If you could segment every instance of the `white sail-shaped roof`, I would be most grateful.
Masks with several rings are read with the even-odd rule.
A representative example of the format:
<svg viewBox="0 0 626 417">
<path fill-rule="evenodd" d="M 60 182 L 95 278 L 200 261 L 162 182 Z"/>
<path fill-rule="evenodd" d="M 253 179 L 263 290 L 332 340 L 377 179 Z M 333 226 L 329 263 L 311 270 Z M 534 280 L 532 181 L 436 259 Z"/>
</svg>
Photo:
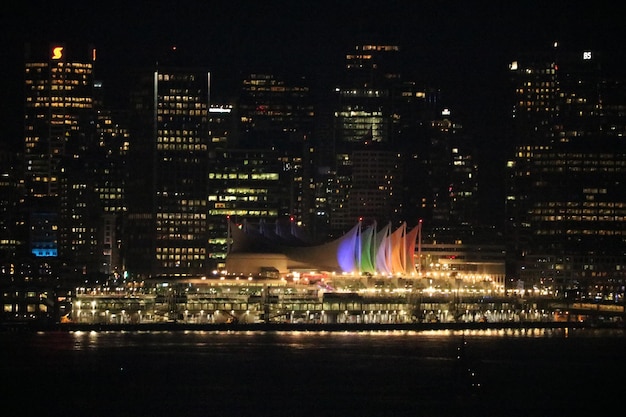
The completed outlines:
<svg viewBox="0 0 626 417">
<path fill-rule="evenodd" d="M 417 274 L 414 256 L 415 252 L 416 242 L 418 235 L 420 225 L 419 224 L 405 234 L 405 245 L 406 249 L 405 254 L 406 254 L 405 263 L 405 273 L 408 274 L 413 275 Z"/>
<path fill-rule="evenodd" d="M 311 268 L 320 270 L 350 273 L 360 272 L 377 273 L 384 275 L 395 274 L 415 274 L 416 270 L 414 257 L 416 242 L 420 224 L 407 233 L 405 223 L 392 232 L 391 222 L 377 232 L 375 222 L 363 229 L 360 221 L 344 235 L 333 241 L 318 245 L 313 245 L 298 238 L 289 228 L 289 224 L 271 227 L 262 221 L 258 227 L 244 221 L 243 225 L 236 225 L 229 220 L 229 246 L 227 262 L 237 266 L 237 272 L 253 272 L 254 267 L 252 263 L 246 268 L 246 254 L 256 256 L 254 265 L 262 261 L 260 254 L 266 254 L 269 262 L 278 262 L 275 255 L 280 254 L 287 269 Z"/>
<path fill-rule="evenodd" d="M 384 274 L 388 274 L 392 273 L 391 258 L 391 242 L 390 237 L 391 223 L 388 223 L 384 228 L 380 230 L 377 237 L 376 264 L 376 268 L 380 273 Z"/>
</svg>

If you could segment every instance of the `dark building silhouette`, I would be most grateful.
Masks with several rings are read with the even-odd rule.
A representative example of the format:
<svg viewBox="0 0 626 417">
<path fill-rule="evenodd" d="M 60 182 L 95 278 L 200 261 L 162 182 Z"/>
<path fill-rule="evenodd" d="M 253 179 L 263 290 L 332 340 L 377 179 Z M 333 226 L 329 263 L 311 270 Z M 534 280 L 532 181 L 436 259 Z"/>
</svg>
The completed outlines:
<svg viewBox="0 0 626 417">
<path fill-rule="evenodd" d="M 302 227 L 312 223 L 312 212 L 311 208 L 313 198 L 312 183 L 312 156 L 315 150 L 312 138 L 314 127 L 315 113 L 312 95 L 308 80 L 302 76 L 291 79 L 278 75 L 262 74 L 252 74 L 243 79 L 240 93 L 235 107 L 238 125 L 236 142 L 240 148 L 255 148 L 275 151 L 281 164 L 280 181 L 286 192 L 280 202 L 279 215 L 294 216 Z"/>
<path fill-rule="evenodd" d="M 622 296 L 626 261 L 626 191 L 623 180 L 626 170 L 626 148 L 623 142 L 626 95 L 623 83 L 608 77 L 601 65 L 601 56 L 591 49 L 564 53 L 556 43 L 550 54 L 537 59 L 520 59 L 510 65 L 514 101 L 512 125 L 515 148 L 507 165 L 508 173 L 506 209 L 507 217 L 506 228 L 509 278 L 522 281 L 526 289 L 545 288 L 562 295 L 578 293 L 583 295 L 596 294 L 616 300 Z"/>
<path fill-rule="evenodd" d="M 431 128 L 429 134 L 430 142 L 426 156 L 429 172 L 427 179 L 428 193 L 431 197 L 429 222 L 431 226 L 439 228 L 444 227 L 453 229 L 462 225 L 478 227 L 478 166 L 474 148 L 469 137 L 463 131 L 463 127 L 450 116 L 449 110 L 445 109 L 439 119 L 431 121 Z"/>
<path fill-rule="evenodd" d="M 128 155 L 130 147 L 130 135 L 128 129 L 127 110 L 117 111 L 109 110 L 104 106 L 98 103 L 96 119 L 96 125 L 98 140 L 94 155 L 98 162 L 95 166 L 94 192 L 97 197 L 99 206 L 102 214 L 97 231 L 98 258 L 100 259 L 98 273 L 117 279 L 122 278 L 125 270 L 122 253 L 124 220 L 128 210 L 126 197 L 128 169 Z"/>
<path fill-rule="evenodd" d="M 0 236 L 0 261 L 9 263 L 26 256 L 25 250 L 26 244 L 26 233 L 23 212 L 23 191 L 20 185 L 20 181 L 22 177 L 22 170 L 19 157 L 22 154 L 9 151 L 4 149 L 0 149 Z"/>
<path fill-rule="evenodd" d="M 441 94 L 437 89 L 404 79 L 400 71 L 401 51 L 399 46 L 369 44 L 356 47 L 355 51 L 346 55 L 344 77 L 335 91 L 332 145 L 333 152 L 328 152 L 335 160 L 330 164 L 328 188 L 329 235 L 340 235 L 351 227 L 356 219 L 366 218 L 395 223 L 406 221 L 413 226 L 422 218 L 426 227 L 433 227 L 435 223 L 476 225 L 477 183 L 477 166 L 473 149 L 462 133 L 460 124 L 455 122 L 441 103 Z"/>
</svg>

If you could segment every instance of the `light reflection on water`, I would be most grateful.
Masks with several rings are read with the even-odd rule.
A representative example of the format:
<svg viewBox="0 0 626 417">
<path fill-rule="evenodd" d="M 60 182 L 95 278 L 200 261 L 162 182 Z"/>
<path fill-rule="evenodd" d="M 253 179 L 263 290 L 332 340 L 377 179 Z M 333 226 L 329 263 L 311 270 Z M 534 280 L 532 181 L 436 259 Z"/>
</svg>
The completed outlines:
<svg viewBox="0 0 626 417">
<path fill-rule="evenodd" d="M 182 416 L 292 416 L 348 416 L 457 415 L 462 410 L 462 415 L 560 415 L 582 411 L 595 403 L 594 398 L 621 398 L 621 386 L 613 383 L 614 375 L 625 375 L 626 338 L 622 330 L 507 329 L 503 330 L 430 331 L 294 332 L 233 331 L 87 332 L 0 333 L 0 341 L 6 360 L 0 361 L 0 370 L 4 381 L 29 381 L 37 387 L 36 400 L 27 405 L 38 414 L 141 416 L 169 415 Z M 465 365 L 480 376 L 481 390 L 468 391 L 459 373 L 458 349 L 465 340 Z M 6 398 L 19 398 L 24 384 L 9 384 Z M 71 413 L 64 406 L 70 398 L 72 406 Z M 581 404 L 581 391 L 588 400 Z"/>
<path fill-rule="evenodd" d="M 458 343 L 458 339 L 462 337 L 476 344 L 489 344 L 490 340 L 516 338 L 526 339 L 569 338 L 625 338 L 624 330 L 617 329 L 567 329 L 513 328 L 507 329 L 435 330 L 419 331 L 411 330 L 365 331 L 354 332 L 350 331 L 240 331 L 124 331 L 87 331 L 40 333 L 41 343 L 51 342 L 57 349 L 67 347 L 70 340 L 73 351 L 88 350 L 113 347 L 148 347 L 153 346 L 159 349 L 184 346 L 206 347 L 235 346 L 289 346 L 301 349 L 305 348 L 318 349 L 328 345 L 338 348 L 354 343 L 364 346 L 374 347 L 381 344 L 393 345 L 399 343 L 421 344 L 426 343 L 437 343 L 441 344 Z"/>
</svg>

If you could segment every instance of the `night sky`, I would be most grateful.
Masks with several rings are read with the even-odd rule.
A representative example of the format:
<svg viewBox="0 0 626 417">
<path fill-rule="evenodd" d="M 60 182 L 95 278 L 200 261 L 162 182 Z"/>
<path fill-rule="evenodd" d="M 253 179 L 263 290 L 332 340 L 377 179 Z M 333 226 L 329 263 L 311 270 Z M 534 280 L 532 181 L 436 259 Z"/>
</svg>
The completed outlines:
<svg viewBox="0 0 626 417">
<path fill-rule="evenodd" d="M 1 140 L 5 146 L 20 146 L 22 133 L 22 92 L 23 46 L 26 41 L 90 42 L 98 49 L 98 74 L 110 91 L 123 85 L 129 66 L 150 66 L 173 45 L 193 65 L 205 66 L 213 73 L 213 88 L 225 95 L 239 75 L 248 71 L 296 72 L 316 78 L 327 77 L 341 70 L 345 54 L 364 42 L 394 43 L 401 45 L 405 77 L 440 88 L 455 117 L 475 139 L 480 152 L 481 170 L 489 177 L 496 175 L 505 162 L 499 151 L 508 110 L 506 106 L 508 64 L 522 52 L 542 49 L 557 39 L 565 49 L 580 50 L 590 48 L 601 51 L 617 71 L 624 71 L 615 64 L 624 62 L 623 42 L 626 37 L 626 23 L 613 2 L 605 1 L 447 1 L 236 1 L 179 0 L 175 1 L 46 1 L 8 0 L 3 3 L 0 25 L 4 46 L 0 56 L 2 61 Z"/>
</svg>

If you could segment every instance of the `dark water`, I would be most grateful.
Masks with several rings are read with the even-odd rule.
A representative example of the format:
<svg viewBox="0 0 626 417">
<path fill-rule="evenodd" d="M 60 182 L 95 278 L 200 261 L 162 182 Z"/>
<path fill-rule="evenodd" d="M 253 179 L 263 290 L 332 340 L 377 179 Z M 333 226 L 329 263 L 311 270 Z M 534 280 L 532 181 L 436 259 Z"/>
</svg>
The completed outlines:
<svg viewBox="0 0 626 417">
<path fill-rule="evenodd" d="M 507 331 L 343 332 L 90 332 L 0 333 L 2 405 L 0 414 L 4 416 L 429 416 L 558 416 L 599 415 L 623 406 L 626 372 L 626 334 L 621 330 L 511 330 Z M 462 360 L 456 359 L 464 339 L 465 348 Z M 476 376 L 468 376 L 467 368 Z"/>
</svg>

